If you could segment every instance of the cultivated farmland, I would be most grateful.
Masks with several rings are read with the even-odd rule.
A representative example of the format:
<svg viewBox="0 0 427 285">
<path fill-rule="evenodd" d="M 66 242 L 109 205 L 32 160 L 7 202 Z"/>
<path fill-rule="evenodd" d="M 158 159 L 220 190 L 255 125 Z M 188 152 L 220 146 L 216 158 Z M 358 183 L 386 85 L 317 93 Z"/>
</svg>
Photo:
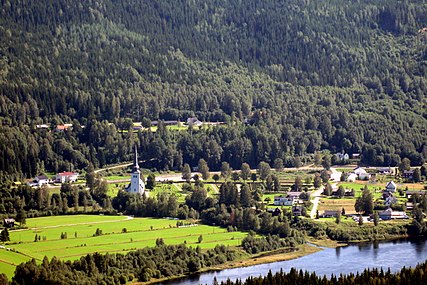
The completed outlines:
<svg viewBox="0 0 427 285">
<path fill-rule="evenodd" d="M 162 238 L 166 244 L 176 244 L 185 243 L 190 246 L 199 246 L 203 249 L 214 248 L 218 243 L 230 246 L 239 246 L 242 239 L 248 234 L 241 232 L 228 232 L 224 228 L 201 225 L 197 225 L 177 227 L 177 222 L 187 222 L 168 219 L 136 218 L 124 216 L 107 216 L 75 215 L 73 216 L 62 216 L 27 219 L 28 229 L 22 230 L 10 231 L 10 242 L 4 246 L 11 250 L 0 249 L 0 270 L 11 276 L 16 265 L 32 258 L 41 261 L 45 255 L 50 258 L 55 257 L 65 260 L 72 260 L 89 253 L 98 252 L 102 253 L 125 252 L 148 246 L 154 246 L 157 238 Z M 202 235 L 202 242 L 198 243 L 199 235 Z"/>
</svg>

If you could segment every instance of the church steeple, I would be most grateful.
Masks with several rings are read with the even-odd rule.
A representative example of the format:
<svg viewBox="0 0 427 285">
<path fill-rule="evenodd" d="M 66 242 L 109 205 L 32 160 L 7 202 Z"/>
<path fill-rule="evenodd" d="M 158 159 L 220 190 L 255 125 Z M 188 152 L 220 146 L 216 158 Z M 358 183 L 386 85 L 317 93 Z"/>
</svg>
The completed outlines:
<svg viewBox="0 0 427 285">
<path fill-rule="evenodd" d="M 145 186 L 144 182 L 141 178 L 141 173 L 139 168 L 137 148 L 135 144 L 134 149 L 134 154 L 133 169 L 132 171 L 130 184 L 126 189 L 127 192 L 133 193 L 137 193 L 141 195 L 143 195 L 145 191 Z"/>
<path fill-rule="evenodd" d="M 134 159 L 133 168 L 133 172 L 135 172 L 139 171 L 138 157 L 137 148 L 135 144 L 134 149 Z"/>
</svg>

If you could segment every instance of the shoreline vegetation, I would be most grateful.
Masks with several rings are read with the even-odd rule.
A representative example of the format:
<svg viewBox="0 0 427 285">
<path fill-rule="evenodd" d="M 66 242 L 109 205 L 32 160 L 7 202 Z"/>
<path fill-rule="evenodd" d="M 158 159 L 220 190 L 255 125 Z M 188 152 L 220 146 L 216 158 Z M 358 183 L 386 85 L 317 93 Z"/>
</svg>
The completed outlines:
<svg viewBox="0 0 427 285">
<path fill-rule="evenodd" d="M 220 265 L 204 268 L 193 275 L 197 275 L 210 272 L 226 270 L 227 269 L 240 268 L 263 264 L 271 263 L 290 260 L 298 258 L 315 253 L 322 250 L 320 247 L 312 245 L 306 243 L 302 245 L 297 246 L 295 250 L 283 248 L 267 252 L 263 252 L 258 254 L 247 256 L 249 257 L 232 261 Z M 164 278 L 157 279 L 153 279 L 147 282 L 133 282 L 130 284 L 146 285 L 153 284 L 157 284 L 163 282 L 170 282 L 174 280 L 177 280 L 190 277 L 192 275 L 182 275 L 180 276 L 172 276 Z"/>
</svg>

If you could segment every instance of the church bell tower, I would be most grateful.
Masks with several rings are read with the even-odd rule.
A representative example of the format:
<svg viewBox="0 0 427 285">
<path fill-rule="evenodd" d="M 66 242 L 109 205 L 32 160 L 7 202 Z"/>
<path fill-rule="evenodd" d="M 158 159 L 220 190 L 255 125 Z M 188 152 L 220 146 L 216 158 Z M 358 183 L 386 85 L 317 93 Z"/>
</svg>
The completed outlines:
<svg viewBox="0 0 427 285">
<path fill-rule="evenodd" d="M 145 191 L 145 185 L 143 181 L 141 179 L 141 174 L 139 168 L 138 159 L 137 148 L 135 145 L 134 150 L 134 157 L 133 168 L 131 176 L 131 181 L 130 185 L 126 188 L 126 191 L 132 193 L 138 193 L 141 195 L 143 195 Z"/>
</svg>

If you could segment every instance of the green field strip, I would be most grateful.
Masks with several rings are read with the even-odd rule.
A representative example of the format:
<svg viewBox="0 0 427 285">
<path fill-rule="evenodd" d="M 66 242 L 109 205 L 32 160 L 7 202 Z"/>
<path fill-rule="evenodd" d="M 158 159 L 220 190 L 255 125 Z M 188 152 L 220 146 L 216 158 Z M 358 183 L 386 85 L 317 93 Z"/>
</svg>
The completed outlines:
<svg viewBox="0 0 427 285">
<path fill-rule="evenodd" d="M 46 255 L 49 259 L 55 256 L 64 260 L 77 259 L 89 253 L 124 253 L 146 247 L 154 247 L 157 239 L 162 238 L 166 244 L 174 245 L 185 243 L 193 248 L 199 246 L 203 249 L 210 249 L 219 244 L 229 246 L 239 246 L 242 239 L 248 235 L 243 232 L 227 232 L 225 228 L 203 225 L 176 227 L 178 220 L 166 219 L 142 218 L 127 219 L 129 217 L 115 216 L 75 215 L 77 216 L 64 216 L 27 219 L 28 225 L 42 225 L 31 229 L 24 230 L 10 231 L 11 242 L 6 246 L 16 251 L 10 258 L 1 258 L 6 262 L 0 263 L 1 268 L 12 277 L 14 270 L 13 266 L 34 258 L 41 261 Z M 47 239 L 34 242 L 34 238 L 36 234 Z M 67 232 L 68 239 L 59 239 L 62 232 Z M 104 233 L 99 236 L 94 236 L 97 227 Z M 197 241 L 202 234 L 202 243 Z M 124 227 L 128 232 L 122 232 Z M 74 232 L 78 232 L 75 238 Z"/>
<path fill-rule="evenodd" d="M 14 271 L 15 273 L 16 266 L 6 263 L 1 260 L 0 261 L 0 273 L 4 273 L 10 280 L 14 275 Z"/>
<path fill-rule="evenodd" d="M 62 226 L 66 226 L 70 225 L 91 223 L 96 224 L 94 223 L 110 222 L 124 220 L 129 218 L 126 216 L 104 216 L 98 215 L 100 216 L 94 215 L 73 215 L 69 216 L 44 217 L 27 219 L 26 223 L 27 227 L 32 228 L 36 227 L 37 228 L 43 227 Z"/>
</svg>

